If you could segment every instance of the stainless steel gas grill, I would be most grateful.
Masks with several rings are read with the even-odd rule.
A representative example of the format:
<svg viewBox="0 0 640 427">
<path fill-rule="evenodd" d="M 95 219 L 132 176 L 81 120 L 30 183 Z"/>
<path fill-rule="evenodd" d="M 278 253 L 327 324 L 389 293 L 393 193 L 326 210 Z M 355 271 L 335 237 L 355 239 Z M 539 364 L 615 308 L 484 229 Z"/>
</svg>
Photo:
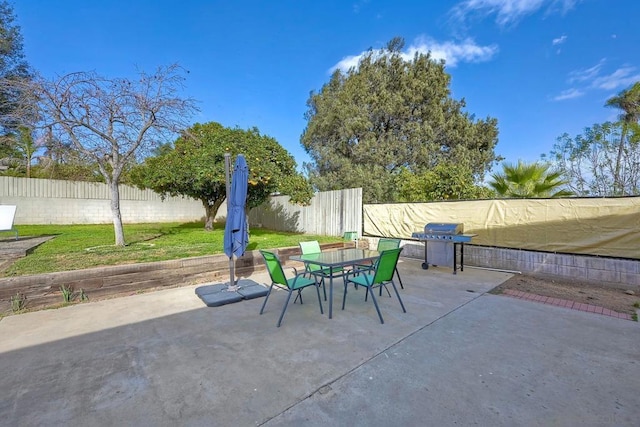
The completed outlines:
<svg viewBox="0 0 640 427">
<path fill-rule="evenodd" d="M 453 267 L 453 274 L 457 274 L 457 247 L 460 246 L 460 270 L 463 271 L 464 261 L 464 243 L 469 242 L 477 234 L 463 234 L 464 226 L 462 223 L 427 223 L 424 228 L 424 232 L 416 232 L 412 233 L 412 237 L 425 243 L 425 257 L 422 266 L 423 269 L 428 269 L 430 263 L 432 266 L 444 265 Z"/>
</svg>

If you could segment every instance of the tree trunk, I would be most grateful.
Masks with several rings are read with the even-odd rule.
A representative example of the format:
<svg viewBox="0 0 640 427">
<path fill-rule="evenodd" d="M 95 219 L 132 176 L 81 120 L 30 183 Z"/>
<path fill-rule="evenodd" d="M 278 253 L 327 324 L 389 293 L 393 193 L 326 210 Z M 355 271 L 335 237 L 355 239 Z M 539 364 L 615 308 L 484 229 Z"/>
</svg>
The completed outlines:
<svg viewBox="0 0 640 427">
<path fill-rule="evenodd" d="M 620 168 L 622 159 L 622 155 L 624 150 L 624 143 L 627 131 L 627 126 L 625 122 L 622 122 L 622 128 L 621 137 L 618 149 L 614 172 L 613 191 L 616 196 L 620 195 L 624 195 L 623 189 L 621 184 L 620 173 Z"/>
<path fill-rule="evenodd" d="M 125 240 L 119 202 L 119 187 L 117 183 L 112 180 L 109 185 L 111 192 L 111 208 L 113 219 L 115 238 L 115 246 L 125 246 Z"/>
<path fill-rule="evenodd" d="M 224 200 L 224 199 L 220 200 L 215 200 L 211 206 L 208 200 L 201 200 L 204 206 L 205 210 L 205 230 L 210 231 L 214 229 L 213 224 L 218 211 L 220 207 Z"/>
</svg>

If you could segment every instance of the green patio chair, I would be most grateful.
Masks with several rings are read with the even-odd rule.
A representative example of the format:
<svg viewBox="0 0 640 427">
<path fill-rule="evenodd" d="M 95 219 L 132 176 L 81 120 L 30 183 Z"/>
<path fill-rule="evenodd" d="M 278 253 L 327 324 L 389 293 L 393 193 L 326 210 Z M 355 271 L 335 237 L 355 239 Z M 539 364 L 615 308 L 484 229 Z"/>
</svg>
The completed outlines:
<svg viewBox="0 0 640 427">
<path fill-rule="evenodd" d="M 383 238 L 379 238 L 376 250 L 380 252 L 391 249 L 396 249 L 400 247 L 400 239 Z M 373 263 L 370 262 L 365 264 L 359 264 L 356 266 L 360 269 L 365 269 L 373 267 Z"/>
<path fill-rule="evenodd" d="M 391 249 L 396 249 L 400 247 L 400 243 L 401 243 L 400 239 L 386 238 L 380 238 L 377 245 L 377 251 L 381 251 L 380 252 Z"/>
<path fill-rule="evenodd" d="M 396 249 L 400 247 L 401 239 L 386 238 L 382 238 L 378 240 L 377 251 L 381 252 L 390 249 Z M 396 264 L 395 273 L 399 283 L 402 289 L 404 289 L 404 287 Z"/>
<path fill-rule="evenodd" d="M 324 268 L 318 265 L 309 263 L 310 264 L 305 264 L 305 271 L 310 274 L 319 277 L 321 282 L 325 301 L 327 300 L 325 281 L 325 278 L 333 274 L 342 272 L 342 268 L 338 267 L 332 268 Z M 305 241 L 303 242 L 299 242 L 299 246 L 303 255 L 321 253 L 321 248 L 318 241 Z"/>
<path fill-rule="evenodd" d="M 348 231 L 343 233 L 343 240 L 347 241 L 354 242 L 356 248 L 357 246 L 358 236 L 358 232 L 356 231 Z"/>
<path fill-rule="evenodd" d="M 301 273 L 297 273 L 294 277 L 287 279 L 283 270 L 282 265 L 278 257 L 274 253 L 263 250 L 259 250 L 263 257 L 272 282 L 259 313 L 263 315 L 263 312 L 274 286 L 287 290 L 288 294 L 277 324 L 279 328 L 293 292 L 297 290 L 297 295 L 296 300 L 299 296 L 301 305 L 303 302 L 301 292 L 304 288 L 311 286 L 315 286 L 320 307 L 321 314 L 323 314 L 323 309 L 317 280 L 314 275 L 313 278 L 305 276 L 305 272 Z"/>
<path fill-rule="evenodd" d="M 347 277 L 345 281 L 345 285 L 342 308 L 344 310 L 347 292 L 347 286 L 349 282 L 366 287 L 367 293 L 371 294 L 377 313 L 382 324 L 384 323 L 378 304 L 373 291 L 374 288 L 384 286 L 391 284 L 403 310 L 406 314 L 406 310 L 393 279 L 396 267 L 402 248 L 384 250 L 372 269 L 361 271 L 357 274 L 352 275 Z"/>
<path fill-rule="evenodd" d="M 401 240 L 392 238 L 379 238 L 376 250 L 380 252 L 391 249 L 396 249 L 400 247 Z M 400 285 L 403 290 L 404 288 L 399 272 L 396 265 L 395 272 L 398 279 Z M 372 268 L 374 264 L 363 264 L 356 267 L 359 269 L 363 269 Z M 380 296 L 382 290 L 380 288 Z"/>
</svg>

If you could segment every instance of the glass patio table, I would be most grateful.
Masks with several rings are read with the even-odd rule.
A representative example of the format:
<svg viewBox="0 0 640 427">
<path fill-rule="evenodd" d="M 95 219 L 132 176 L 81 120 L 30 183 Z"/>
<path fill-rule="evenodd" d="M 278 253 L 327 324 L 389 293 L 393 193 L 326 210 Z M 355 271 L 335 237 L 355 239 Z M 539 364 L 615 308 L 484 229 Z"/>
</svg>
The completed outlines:
<svg viewBox="0 0 640 427">
<path fill-rule="evenodd" d="M 332 318 L 333 286 L 333 281 L 334 277 L 343 277 L 350 272 L 344 271 L 344 267 L 362 264 L 368 261 L 373 261 L 380 257 L 380 252 L 373 250 L 353 248 L 339 250 L 322 252 L 318 253 L 297 255 L 290 256 L 289 259 L 302 262 L 306 264 L 312 264 L 317 265 L 330 272 L 329 277 L 329 318 Z M 338 271 L 333 271 L 339 269 Z"/>
</svg>

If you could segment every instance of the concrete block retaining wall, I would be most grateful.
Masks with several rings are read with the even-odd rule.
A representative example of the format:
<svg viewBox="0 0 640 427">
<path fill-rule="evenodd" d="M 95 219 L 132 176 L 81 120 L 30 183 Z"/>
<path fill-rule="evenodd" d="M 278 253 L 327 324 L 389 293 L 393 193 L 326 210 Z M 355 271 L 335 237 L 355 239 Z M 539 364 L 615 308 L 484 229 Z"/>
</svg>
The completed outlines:
<svg viewBox="0 0 640 427">
<path fill-rule="evenodd" d="M 640 260 L 610 258 L 570 254 L 562 254 L 479 246 L 466 244 L 464 250 L 464 266 L 471 266 L 519 272 L 534 275 L 554 277 L 585 281 L 618 287 L 625 287 L 640 293 Z M 403 248 L 402 256 L 414 258 L 424 259 L 424 244 L 413 241 L 403 241 Z M 370 247 L 375 250 L 378 238 L 368 238 Z"/>
<path fill-rule="evenodd" d="M 63 304 L 61 286 L 72 287 L 77 294 L 82 289 L 90 300 L 111 296 L 131 294 L 150 289 L 206 283 L 223 283 L 229 281 L 229 258 L 223 254 L 166 261 L 102 267 L 80 270 L 50 273 L 46 274 L 0 278 L 0 313 L 11 313 L 11 298 L 20 293 L 26 297 L 26 309 L 35 309 Z M 265 267 L 261 254 L 257 251 L 248 251 L 236 261 L 236 276 L 245 277 L 256 271 L 263 271 Z M 275 250 L 283 262 L 287 262 L 290 256 L 301 253 L 298 246 Z M 354 244 L 341 242 L 321 245 L 323 250 L 338 248 Z"/>
<path fill-rule="evenodd" d="M 228 280 L 229 268 L 229 260 L 224 254 L 168 261 L 104 267 L 26 276 L 0 278 L 0 313 L 11 312 L 11 298 L 19 293 L 26 296 L 26 309 L 35 309 L 63 303 L 61 286 L 72 287 L 76 293 L 82 289 L 90 300 L 115 295 L 121 295 L 143 291 L 146 289 L 186 285 L 219 280 Z M 236 265 L 237 275 L 247 274 L 250 270 L 265 268 L 255 262 L 255 251 L 245 255 Z"/>
</svg>

